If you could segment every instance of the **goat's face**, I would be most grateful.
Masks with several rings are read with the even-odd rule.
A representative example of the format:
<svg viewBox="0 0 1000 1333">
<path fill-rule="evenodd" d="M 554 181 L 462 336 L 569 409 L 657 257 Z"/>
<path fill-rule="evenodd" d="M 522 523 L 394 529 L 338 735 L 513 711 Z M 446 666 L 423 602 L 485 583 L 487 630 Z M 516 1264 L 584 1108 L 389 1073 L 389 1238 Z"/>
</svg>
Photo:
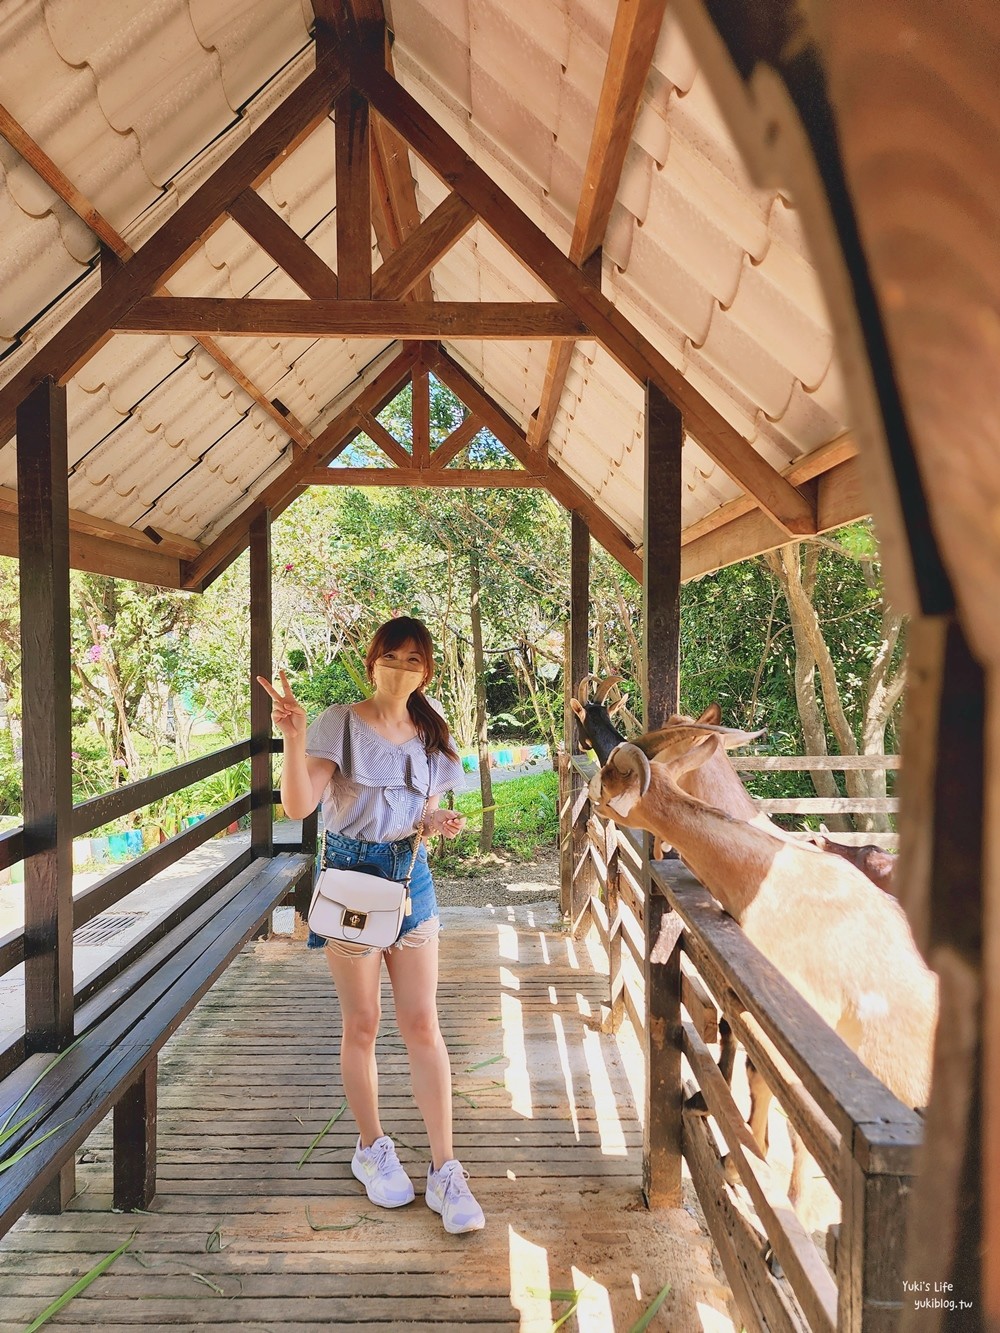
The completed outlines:
<svg viewBox="0 0 1000 1333">
<path fill-rule="evenodd" d="M 615 748 L 600 771 L 593 776 L 589 785 L 589 796 L 596 813 L 604 818 L 628 825 L 630 814 L 648 790 L 651 776 L 649 762 L 643 752 L 633 745 L 624 742 Z"/>
</svg>

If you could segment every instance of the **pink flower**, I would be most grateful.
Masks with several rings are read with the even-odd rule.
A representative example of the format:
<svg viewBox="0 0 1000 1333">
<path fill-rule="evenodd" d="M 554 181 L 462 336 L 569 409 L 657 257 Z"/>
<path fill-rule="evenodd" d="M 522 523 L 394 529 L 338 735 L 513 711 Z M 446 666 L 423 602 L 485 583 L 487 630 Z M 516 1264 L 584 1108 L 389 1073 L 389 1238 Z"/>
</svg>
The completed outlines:
<svg viewBox="0 0 1000 1333">
<path fill-rule="evenodd" d="M 113 760 L 113 767 L 118 768 L 127 768 L 128 766 L 127 761 L 121 758 L 117 758 Z"/>
<path fill-rule="evenodd" d="M 101 661 L 103 649 L 101 644 L 94 642 L 87 651 L 86 656 L 87 661 L 91 663 L 96 663 Z"/>
<path fill-rule="evenodd" d="M 81 755 L 75 751 L 71 751 L 71 759 L 76 760 L 81 760 Z"/>
<path fill-rule="evenodd" d="M 111 628 L 106 624 L 102 623 L 97 626 L 99 638 L 109 638 L 111 634 Z"/>
<path fill-rule="evenodd" d="M 293 563 L 287 563 L 284 567 L 284 573 L 292 572 L 295 567 Z"/>
</svg>

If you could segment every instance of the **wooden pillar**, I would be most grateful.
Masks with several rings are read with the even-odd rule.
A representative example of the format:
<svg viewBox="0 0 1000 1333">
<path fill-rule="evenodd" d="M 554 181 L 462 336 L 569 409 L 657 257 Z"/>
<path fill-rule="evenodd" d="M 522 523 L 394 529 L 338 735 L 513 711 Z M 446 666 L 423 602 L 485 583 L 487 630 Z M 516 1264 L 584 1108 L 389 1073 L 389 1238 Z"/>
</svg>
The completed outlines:
<svg viewBox="0 0 1000 1333">
<path fill-rule="evenodd" d="M 682 416 L 654 384 L 647 382 L 645 402 L 645 465 L 643 567 L 643 720 L 647 731 L 661 725 L 670 713 L 677 711 L 679 694 L 681 480 Z M 644 878 L 645 910 L 644 916 L 646 1021 L 645 1032 L 646 1098 L 643 1165 L 644 1193 L 649 1207 L 679 1207 L 681 1196 L 682 1089 L 680 1067 L 680 951 L 675 947 L 667 964 L 651 964 L 650 954 L 659 937 L 663 914 L 670 909 L 653 885 L 649 872 L 650 839 L 647 834 Z"/>
<path fill-rule="evenodd" d="M 337 265 L 339 298 L 345 300 L 367 300 L 371 298 L 371 176 L 369 138 L 369 110 L 367 101 L 351 88 L 337 98 L 335 106 Z"/>
<path fill-rule="evenodd" d="M 587 781 L 568 763 L 574 748 L 576 721 L 568 702 L 580 679 L 589 672 L 589 601 L 590 535 L 585 520 L 574 511 L 571 516 L 571 568 L 570 613 L 565 660 L 564 731 L 566 756 L 564 808 L 567 812 L 561 832 L 561 868 L 562 908 L 575 928 L 581 923 L 597 884 L 593 863 L 587 854 L 589 805 L 586 795 Z"/>
<path fill-rule="evenodd" d="M 645 403 L 645 476 L 643 561 L 644 728 L 650 731 L 662 725 L 679 706 L 681 475 L 681 452 L 683 436 L 682 416 L 655 385 L 647 381 Z"/>
<path fill-rule="evenodd" d="M 155 1056 L 117 1101 L 113 1113 L 113 1206 L 124 1211 L 147 1208 L 156 1191 L 157 1063 Z"/>
<path fill-rule="evenodd" d="M 271 699 L 255 680 L 259 674 L 270 680 L 272 673 L 272 626 L 270 512 L 266 510 L 250 524 L 250 610 L 251 622 L 250 665 L 251 687 L 251 850 L 254 857 L 273 856 L 273 782 L 271 760 Z"/>
<path fill-rule="evenodd" d="M 18 524 L 22 677 L 25 945 L 25 1019 L 27 1052 L 58 1051 L 70 1044 L 74 1034 L 72 860 L 72 814 L 69 557 L 66 390 L 47 378 L 24 400 L 17 412 Z M 74 1192 L 74 1165 L 70 1161 L 36 1202 L 36 1211 L 59 1212 Z"/>
<path fill-rule="evenodd" d="M 935 1044 L 930 1103 L 926 1113 L 917 1182 L 909 1211 L 906 1280 L 930 1283 L 929 1295 L 956 1303 L 955 1311 L 906 1299 L 899 1326 L 903 1333 L 932 1333 L 1000 1326 L 978 1315 L 988 1307 L 985 1287 L 996 1264 L 982 1244 L 995 1182 L 984 1166 L 983 1096 L 989 1097 L 990 1063 L 983 1046 L 983 1000 L 993 977 L 983 964 L 986 857 L 995 828 L 989 817 L 990 777 L 998 762 L 988 747 L 986 677 L 971 655 L 959 622 L 952 617 L 916 618 L 910 628 L 908 684 L 903 736 L 906 800 L 901 815 L 900 895 L 919 945 L 939 978 L 939 1018 Z"/>
</svg>

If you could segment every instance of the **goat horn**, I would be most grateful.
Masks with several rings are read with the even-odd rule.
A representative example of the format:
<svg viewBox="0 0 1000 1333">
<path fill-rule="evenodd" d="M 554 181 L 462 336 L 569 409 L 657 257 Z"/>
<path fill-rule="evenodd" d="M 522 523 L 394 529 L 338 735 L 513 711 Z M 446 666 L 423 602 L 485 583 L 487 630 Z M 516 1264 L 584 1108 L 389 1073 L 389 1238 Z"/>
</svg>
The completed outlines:
<svg viewBox="0 0 1000 1333">
<path fill-rule="evenodd" d="M 589 694 L 588 683 L 592 681 L 599 681 L 599 677 L 593 673 L 589 673 L 581 678 L 575 692 L 575 697 L 582 701 L 587 701 Z"/>
<path fill-rule="evenodd" d="M 594 702 L 598 704 L 603 704 L 608 694 L 613 687 L 620 682 L 622 678 L 620 673 L 613 673 L 598 685 L 598 689 L 595 695 Z"/>
</svg>

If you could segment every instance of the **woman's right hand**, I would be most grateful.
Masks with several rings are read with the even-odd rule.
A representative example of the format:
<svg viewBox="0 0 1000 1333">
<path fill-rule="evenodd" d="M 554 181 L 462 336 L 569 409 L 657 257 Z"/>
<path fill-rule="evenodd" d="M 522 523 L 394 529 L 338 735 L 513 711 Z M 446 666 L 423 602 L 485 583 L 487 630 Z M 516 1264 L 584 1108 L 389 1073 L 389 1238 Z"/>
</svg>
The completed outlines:
<svg viewBox="0 0 1000 1333">
<path fill-rule="evenodd" d="M 258 682 L 272 698 L 272 721 L 274 726 L 287 741 L 305 737 L 307 729 L 307 719 L 305 711 L 295 698 L 285 672 L 282 668 L 279 672 L 280 680 L 280 689 L 276 689 L 272 682 L 261 676 L 256 677 Z"/>
</svg>

